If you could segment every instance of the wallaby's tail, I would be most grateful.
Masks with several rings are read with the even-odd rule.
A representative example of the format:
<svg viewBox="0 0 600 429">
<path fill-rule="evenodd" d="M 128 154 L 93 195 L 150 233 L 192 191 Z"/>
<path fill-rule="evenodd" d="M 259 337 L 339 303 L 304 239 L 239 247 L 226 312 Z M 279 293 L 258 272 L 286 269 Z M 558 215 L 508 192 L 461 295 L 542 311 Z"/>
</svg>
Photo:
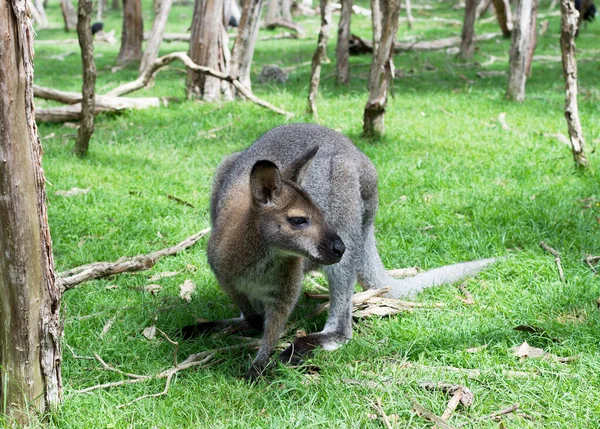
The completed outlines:
<svg viewBox="0 0 600 429">
<path fill-rule="evenodd" d="M 364 289 L 390 287 L 389 297 L 396 298 L 413 296 L 426 288 L 459 281 L 467 277 L 475 275 L 486 267 L 495 262 L 498 258 L 490 258 L 454 264 L 430 270 L 405 279 L 395 279 L 389 276 L 383 265 L 376 247 L 374 232 L 372 225 L 369 231 L 365 231 L 365 245 L 362 265 L 358 270 L 358 281 Z"/>
</svg>

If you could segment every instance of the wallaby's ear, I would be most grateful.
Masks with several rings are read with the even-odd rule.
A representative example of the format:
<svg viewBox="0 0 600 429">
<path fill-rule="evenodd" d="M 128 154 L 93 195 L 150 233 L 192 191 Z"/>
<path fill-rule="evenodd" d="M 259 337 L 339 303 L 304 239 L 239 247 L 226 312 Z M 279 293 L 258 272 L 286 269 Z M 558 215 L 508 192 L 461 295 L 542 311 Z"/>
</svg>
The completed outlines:
<svg viewBox="0 0 600 429">
<path fill-rule="evenodd" d="M 253 166 L 250 177 L 250 186 L 254 202 L 259 205 L 263 205 L 272 201 L 279 193 L 281 189 L 281 175 L 277 166 L 270 161 L 264 160 L 260 160 Z"/>
<path fill-rule="evenodd" d="M 300 185 L 307 171 L 311 164 L 313 159 L 319 148 L 316 146 L 309 151 L 286 168 L 283 175 L 288 179 Z"/>
</svg>

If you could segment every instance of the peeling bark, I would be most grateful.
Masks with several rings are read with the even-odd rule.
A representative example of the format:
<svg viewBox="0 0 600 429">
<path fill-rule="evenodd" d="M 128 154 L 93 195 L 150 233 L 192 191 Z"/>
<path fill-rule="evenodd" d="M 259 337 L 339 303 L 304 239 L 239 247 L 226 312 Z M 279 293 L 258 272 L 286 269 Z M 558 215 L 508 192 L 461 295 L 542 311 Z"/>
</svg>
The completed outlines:
<svg viewBox="0 0 600 429">
<path fill-rule="evenodd" d="M 196 0 L 195 3 L 189 51 L 189 56 L 194 63 L 214 69 L 225 74 L 229 74 L 230 55 L 228 44 L 228 38 L 224 21 L 223 0 Z M 209 101 L 215 101 L 222 97 L 231 98 L 231 92 L 228 86 L 220 80 L 202 73 L 188 69 L 186 88 L 188 98 L 199 98 Z"/>
<path fill-rule="evenodd" d="M 82 71 L 83 77 L 80 126 L 78 130 L 77 140 L 73 152 L 80 157 L 86 156 L 88 150 L 89 142 L 94 131 L 95 88 L 96 74 L 96 68 L 93 53 L 93 38 L 90 25 L 92 10 L 92 0 L 79 0 L 78 5 L 78 22 L 77 27 L 82 60 Z"/>
<path fill-rule="evenodd" d="M 587 167 L 588 163 L 585 153 L 584 147 L 585 147 L 583 134 L 578 111 L 577 92 L 577 65 L 575 51 L 575 35 L 577 30 L 578 14 L 573 2 L 569 0 L 561 0 L 561 13 L 562 17 L 561 26 L 561 35 L 560 39 L 562 55 L 563 72 L 566 92 L 565 99 L 565 117 L 567 122 L 572 151 L 574 160 L 579 167 Z"/>
<path fill-rule="evenodd" d="M 121 47 L 117 59 L 117 64 L 123 64 L 141 59 L 142 55 L 143 24 L 141 4 L 141 0 L 123 0 L 123 22 L 121 40 Z"/>
<path fill-rule="evenodd" d="M 60 403 L 62 394 L 60 339 L 62 335 L 62 325 L 59 318 L 60 294 L 56 286 L 51 240 L 48 226 L 44 177 L 41 165 L 41 147 L 35 122 L 33 102 L 33 37 L 25 0 L 12 0 L 0 3 L 0 33 L 4 35 L 0 44 L 0 157 L 2 164 L 0 171 L 0 304 L 0 401 L 6 405 L 9 419 L 24 427 L 36 417 L 54 409 Z"/>
<path fill-rule="evenodd" d="M 166 24 L 173 0 L 161 0 L 158 6 L 155 18 L 141 62 L 139 71 L 143 72 L 147 66 L 158 58 L 159 49 L 162 41 Z"/>
<path fill-rule="evenodd" d="M 263 0 L 243 0 L 242 7 L 242 12 L 238 29 L 238 32 L 232 52 L 231 59 L 231 75 L 236 78 L 245 86 L 251 90 L 251 86 L 250 71 L 260 26 L 260 17 Z"/>
<path fill-rule="evenodd" d="M 337 59 L 336 68 L 337 79 L 339 83 L 346 84 L 349 82 L 349 43 L 351 31 L 352 0 L 341 0 L 341 13 L 338 30 L 338 35 L 336 51 L 336 55 Z"/>
<path fill-rule="evenodd" d="M 383 0 L 380 5 L 381 26 L 376 23 L 377 15 L 373 9 L 373 29 L 374 51 L 370 74 L 369 87 L 369 97 L 364 110 L 363 133 L 368 136 L 378 136 L 384 134 L 384 118 L 389 88 L 393 81 L 394 72 L 393 57 L 395 39 L 398 29 L 398 20 L 400 8 L 400 0 Z M 377 44 L 376 26 L 381 29 L 381 38 Z M 373 0 L 375 4 L 379 0 Z"/>
<path fill-rule="evenodd" d="M 321 65 L 322 61 L 326 58 L 326 53 L 329 34 L 329 28 L 331 23 L 332 13 L 332 5 L 330 0 L 320 0 L 321 16 L 321 25 L 318 40 L 317 47 L 313 55 L 312 62 L 311 75 L 309 87 L 308 102 L 308 113 L 316 117 L 318 116 L 316 105 L 316 98 L 318 93 L 318 89 L 320 81 Z"/>
<path fill-rule="evenodd" d="M 507 98 L 518 102 L 523 102 L 525 98 L 525 87 L 527 75 L 526 65 L 532 38 L 531 32 L 532 26 L 533 11 L 537 9 L 537 0 L 518 0 L 515 17 L 515 24 L 512 33 L 511 47 L 509 57 L 509 66 L 508 87 L 506 95 Z"/>
</svg>

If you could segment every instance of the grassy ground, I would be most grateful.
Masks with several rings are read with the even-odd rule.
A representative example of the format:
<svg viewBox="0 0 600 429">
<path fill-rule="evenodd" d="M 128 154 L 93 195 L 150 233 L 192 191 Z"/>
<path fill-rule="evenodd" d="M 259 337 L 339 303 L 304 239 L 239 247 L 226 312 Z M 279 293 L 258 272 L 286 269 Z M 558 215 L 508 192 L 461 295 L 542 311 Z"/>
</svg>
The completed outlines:
<svg viewBox="0 0 600 429">
<path fill-rule="evenodd" d="M 413 398 L 440 416 L 448 397 L 419 388 L 420 381 L 463 383 L 475 393 L 474 406 L 456 413 L 451 422 L 469 428 L 495 427 L 499 424 L 476 419 L 517 402 L 532 420 L 512 415 L 504 419 L 507 428 L 587 428 L 600 426 L 599 336 L 600 314 L 596 306 L 600 285 L 581 258 L 600 253 L 598 238 L 600 213 L 599 158 L 594 151 L 600 139 L 600 75 L 597 46 L 600 24 L 595 23 L 580 35 L 580 109 L 592 167 L 585 174 L 574 171 L 569 149 L 544 133 L 566 133 L 560 62 L 536 62 L 527 87 L 528 99 L 522 106 L 504 101 L 505 77 L 477 78 L 480 70 L 506 70 L 509 42 L 501 39 L 479 43 L 475 60 L 482 64 L 492 55 L 500 58 L 490 66 L 462 66 L 446 51 L 399 54 L 394 61 L 404 77 L 396 79 L 386 118 L 387 135 L 374 143 L 360 138 L 369 56 L 351 58 L 352 83 L 346 88 L 335 84 L 333 62 L 324 66 L 319 103 L 320 123 L 345 133 L 371 158 L 379 170 L 381 207 L 376 222 L 380 253 L 387 267 L 419 266 L 426 269 L 461 261 L 494 256 L 507 257 L 467 284 L 477 303 L 468 307 L 458 299 L 455 285 L 422 292 L 418 301 L 447 303 L 443 309 L 425 310 L 388 319 L 373 319 L 356 324 L 354 340 L 334 353 L 319 352 L 307 363 L 321 368 L 318 375 L 279 366 L 267 381 L 251 386 L 240 379 L 254 352 L 245 350 L 221 354 L 215 366 L 178 373 L 167 396 L 143 400 L 123 409 L 117 405 L 163 389 L 164 380 L 81 394 L 73 392 L 95 384 L 121 380 L 121 375 L 101 370 L 97 362 L 73 358 L 98 353 L 105 361 L 127 372 L 153 374 L 172 365 L 174 347 L 161 337 L 149 341 L 141 335 L 144 328 L 154 324 L 174 338 L 179 328 L 199 318 L 212 319 L 235 316 L 236 310 L 220 290 L 207 266 L 203 243 L 179 256 L 162 260 L 152 271 L 88 283 L 66 294 L 62 303 L 65 322 L 63 375 L 66 402 L 51 420 L 54 428 L 309 428 L 379 428 L 383 422 L 371 419 L 374 401 L 380 397 L 386 414 L 398 416 L 394 427 L 430 427 L 410 410 Z M 99 117 L 88 158 L 81 160 L 71 154 L 75 131 L 60 125 L 40 125 L 48 187 L 50 219 L 57 269 L 151 251 L 177 242 L 208 225 L 208 204 L 212 174 L 222 156 L 243 148 L 267 130 L 285 122 L 284 118 L 246 102 L 215 104 L 181 100 L 163 108 Z M 36 46 L 36 83 L 66 90 L 79 90 L 81 77 L 78 45 L 68 42 Z M 267 40 L 258 42 L 254 78 L 263 64 L 293 65 L 308 61 L 315 46 L 316 17 L 301 18 L 311 36 L 300 40 Z M 311 121 L 304 116 L 309 70 L 305 65 L 292 72 L 287 85 L 253 83 L 255 94 L 298 114 L 292 121 Z M 112 73 L 119 46 L 97 45 L 98 89 L 100 94 L 137 76 L 135 65 Z M 176 63 L 157 77 L 155 86 L 132 96 L 157 95 L 184 98 L 184 70 Z M 460 34 L 460 27 L 430 21 L 417 23 L 412 31 L 402 23 L 398 38 L 437 38 Z M 539 359 L 517 360 L 508 351 L 525 340 L 558 356 L 578 358 L 569 364 Z M 292 318 L 287 339 L 297 330 L 318 331 L 325 319 L 306 320 L 315 303 L 302 300 Z M 239 342 L 236 338 L 205 339 L 180 344 L 177 357 Z M 559 56 L 559 19 L 551 16 L 549 31 L 540 38 L 538 54 Z M 61 30 L 58 4 L 50 1 L 49 14 L 55 28 L 37 32 L 40 40 L 74 38 Z M 192 7 L 178 5 L 172 10 L 168 31 L 185 31 L 190 24 Z M 566 283 L 560 283 L 553 258 L 537 246 L 541 239 L 562 252 Z M 436 16 L 462 18 L 449 3 L 434 2 L 434 11 L 414 11 L 417 18 Z M 198 286 L 189 305 L 178 297 L 179 285 L 189 278 Z M 481 375 L 474 378 L 444 370 L 440 366 L 481 369 Z M 369 20 L 354 16 L 354 32 L 369 38 Z M 120 31 L 120 14 L 110 11 L 104 27 Z M 88 194 L 64 198 L 55 191 L 91 187 Z M 166 271 L 181 271 L 177 276 L 149 282 L 150 275 Z M 163 44 L 162 53 L 186 50 L 185 43 Z M 515 379 L 503 375 L 503 370 L 530 371 L 530 376 Z M 159 283 L 163 288 L 156 297 L 142 289 L 149 283 Z M 477 25 L 478 33 L 498 31 L 495 23 Z M 513 330 L 517 325 L 537 326 L 538 334 Z M 511 130 L 503 130 L 496 119 L 504 111 Z M 169 194 L 193 204 L 191 208 L 167 198 Z M 474 354 L 464 350 L 487 344 L 487 348 Z M 146 25 L 150 28 L 151 8 L 145 5 Z M 103 335 L 103 327 L 112 320 L 112 327 Z M 261 37 L 278 34 L 263 30 Z M 328 53 L 334 59 L 334 43 Z"/>
</svg>

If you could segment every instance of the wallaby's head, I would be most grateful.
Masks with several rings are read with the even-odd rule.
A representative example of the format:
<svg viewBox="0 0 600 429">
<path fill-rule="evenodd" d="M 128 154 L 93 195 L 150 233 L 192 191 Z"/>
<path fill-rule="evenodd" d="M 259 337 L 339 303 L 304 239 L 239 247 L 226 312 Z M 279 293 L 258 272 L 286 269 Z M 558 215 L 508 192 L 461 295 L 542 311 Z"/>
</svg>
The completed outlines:
<svg viewBox="0 0 600 429">
<path fill-rule="evenodd" d="M 345 245 L 336 232 L 327 225 L 322 211 L 298 184 L 301 180 L 317 150 L 314 149 L 282 172 L 275 164 L 267 160 L 258 161 L 253 167 L 250 177 L 250 185 L 253 201 L 253 213 L 259 226 L 262 239 L 270 247 L 280 251 L 306 257 L 320 264 L 328 265 L 340 262 L 345 250 Z"/>
</svg>

